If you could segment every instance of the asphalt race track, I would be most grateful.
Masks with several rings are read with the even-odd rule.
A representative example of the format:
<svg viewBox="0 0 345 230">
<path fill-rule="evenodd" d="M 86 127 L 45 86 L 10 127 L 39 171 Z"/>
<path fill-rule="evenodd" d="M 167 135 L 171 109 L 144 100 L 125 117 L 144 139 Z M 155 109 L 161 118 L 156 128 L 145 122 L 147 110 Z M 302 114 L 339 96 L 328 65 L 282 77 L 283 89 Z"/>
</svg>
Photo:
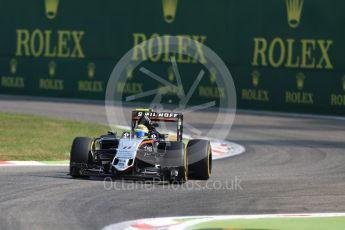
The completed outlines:
<svg viewBox="0 0 345 230">
<path fill-rule="evenodd" d="M 345 212 L 345 120 L 281 115 L 257 114 L 242 112 L 237 115 L 231 134 L 227 138 L 246 147 L 246 153 L 230 158 L 214 162 L 212 179 L 208 182 L 191 181 L 181 187 L 118 181 L 104 184 L 102 179 L 88 180 L 74 180 L 67 176 L 68 167 L 0 167 L 0 229 L 99 229 L 113 223 L 134 219 L 155 217 L 191 215 L 244 214 L 326 212 Z M 100 104 L 87 104 L 79 102 L 45 101 L 28 101 L 23 98 L 0 96 L 0 111 L 40 114 L 101 123 L 105 123 L 104 106 Z M 197 119 L 193 125 L 207 129 L 207 119 L 201 121 Z M 216 189 L 221 185 L 223 189 Z M 202 115 L 207 118 L 207 113 Z"/>
</svg>

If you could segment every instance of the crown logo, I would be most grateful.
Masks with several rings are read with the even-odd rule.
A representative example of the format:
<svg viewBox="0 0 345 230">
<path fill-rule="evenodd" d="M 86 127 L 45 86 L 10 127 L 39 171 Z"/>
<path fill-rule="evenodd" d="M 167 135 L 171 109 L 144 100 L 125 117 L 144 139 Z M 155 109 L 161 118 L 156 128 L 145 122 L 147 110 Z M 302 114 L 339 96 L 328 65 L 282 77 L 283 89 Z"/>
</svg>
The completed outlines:
<svg viewBox="0 0 345 230">
<path fill-rule="evenodd" d="M 254 87 L 257 87 L 259 85 L 260 77 L 260 72 L 256 70 L 254 70 L 251 75 L 252 75 L 252 83 Z"/>
<path fill-rule="evenodd" d="M 134 79 L 133 78 L 133 72 L 134 70 L 132 65 L 128 65 L 127 68 L 127 76 L 128 80 Z"/>
<path fill-rule="evenodd" d="M 88 77 L 91 79 L 94 77 L 96 68 L 95 64 L 91 62 L 92 63 L 89 63 L 87 67 L 88 73 Z"/>
<path fill-rule="evenodd" d="M 175 75 L 172 67 L 169 67 L 168 70 L 168 80 L 172 82 L 174 81 L 175 77 Z"/>
<path fill-rule="evenodd" d="M 56 17 L 58 9 L 59 4 L 59 0 L 44 0 L 45 2 L 45 14 L 48 19 L 54 19 Z"/>
<path fill-rule="evenodd" d="M 174 22 L 176 14 L 177 7 L 178 1 L 179 0 L 162 0 L 163 5 L 163 9 L 164 19 L 167 23 L 171 23 Z"/>
<path fill-rule="evenodd" d="M 305 0 L 286 0 L 287 13 L 288 17 L 288 23 L 291 28 L 296 28 L 299 26 L 301 18 L 304 1 Z"/>
<path fill-rule="evenodd" d="M 52 61 L 48 64 L 48 72 L 50 77 L 54 77 L 56 73 L 56 63 Z"/>
<path fill-rule="evenodd" d="M 16 59 L 11 59 L 10 62 L 10 70 L 11 74 L 16 74 L 17 70 L 17 64 L 18 64 Z"/>
<path fill-rule="evenodd" d="M 304 88 L 305 76 L 303 73 L 298 73 L 296 76 L 297 83 L 297 87 L 300 91 L 301 90 Z"/>
<path fill-rule="evenodd" d="M 342 79 L 342 84 L 344 92 L 345 90 L 345 75 Z"/>
<path fill-rule="evenodd" d="M 210 71 L 209 80 L 210 78 L 210 83 L 212 83 L 212 84 L 216 82 L 217 78 L 217 72 L 215 68 L 211 68 Z"/>
</svg>

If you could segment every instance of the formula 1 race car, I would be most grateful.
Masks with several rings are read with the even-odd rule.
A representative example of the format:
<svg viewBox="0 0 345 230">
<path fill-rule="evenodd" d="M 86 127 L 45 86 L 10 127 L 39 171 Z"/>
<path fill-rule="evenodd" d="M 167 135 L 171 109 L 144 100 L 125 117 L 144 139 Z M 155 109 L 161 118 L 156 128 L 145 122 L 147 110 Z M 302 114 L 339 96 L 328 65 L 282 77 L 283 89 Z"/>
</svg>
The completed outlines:
<svg viewBox="0 0 345 230">
<path fill-rule="evenodd" d="M 123 132 L 119 138 L 116 133 L 110 132 L 97 138 L 79 137 L 74 139 L 71 150 L 70 163 L 70 175 L 74 178 L 87 178 L 90 176 L 106 176 L 136 179 L 145 179 L 183 183 L 188 179 L 205 180 L 210 178 L 212 166 L 212 155 L 210 141 L 201 139 L 193 139 L 189 141 L 186 147 L 183 141 L 183 116 L 181 113 L 165 112 L 154 112 L 149 109 L 136 109 L 132 114 L 132 121 L 131 130 L 127 132 Z M 157 129 L 160 123 L 167 123 L 174 122 L 177 124 L 177 131 L 176 135 L 161 134 Z"/>
</svg>

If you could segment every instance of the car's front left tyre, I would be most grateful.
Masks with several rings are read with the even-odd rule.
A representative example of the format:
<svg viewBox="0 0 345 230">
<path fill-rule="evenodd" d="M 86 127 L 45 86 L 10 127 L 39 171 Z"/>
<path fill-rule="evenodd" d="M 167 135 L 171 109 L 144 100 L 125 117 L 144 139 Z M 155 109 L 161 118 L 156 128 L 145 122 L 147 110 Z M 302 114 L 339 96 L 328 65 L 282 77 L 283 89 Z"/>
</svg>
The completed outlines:
<svg viewBox="0 0 345 230">
<path fill-rule="evenodd" d="M 212 152 L 210 142 L 211 141 L 199 139 L 189 140 L 187 147 L 188 169 L 188 178 L 196 180 L 207 180 L 210 178 L 212 169 Z"/>
<path fill-rule="evenodd" d="M 92 139 L 87 137 L 78 137 L 74 139 L 71 149 L 70 160 L 70 175 L 74 178 L 84 178 L 88 177 L 82 174 L 82 167 L 88 164 L 90 160 L 91 156 L 91 149 Z"/>
</svg>

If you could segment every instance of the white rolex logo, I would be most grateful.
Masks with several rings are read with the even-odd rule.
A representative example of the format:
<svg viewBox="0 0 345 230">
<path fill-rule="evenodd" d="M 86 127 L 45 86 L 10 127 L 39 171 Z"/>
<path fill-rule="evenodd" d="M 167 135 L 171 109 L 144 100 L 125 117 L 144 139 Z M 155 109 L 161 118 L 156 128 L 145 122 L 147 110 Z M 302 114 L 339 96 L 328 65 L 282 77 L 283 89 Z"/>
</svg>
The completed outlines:
<svg viewBox="0 0 345 230">
<path fill-rule="evenodd" d="M 304 0 L 286 0 L 287 13 L 288 19 L 288 23 L 291 28 L 296 28 L 299 26 L 302 14 Z"/>
</svg>

